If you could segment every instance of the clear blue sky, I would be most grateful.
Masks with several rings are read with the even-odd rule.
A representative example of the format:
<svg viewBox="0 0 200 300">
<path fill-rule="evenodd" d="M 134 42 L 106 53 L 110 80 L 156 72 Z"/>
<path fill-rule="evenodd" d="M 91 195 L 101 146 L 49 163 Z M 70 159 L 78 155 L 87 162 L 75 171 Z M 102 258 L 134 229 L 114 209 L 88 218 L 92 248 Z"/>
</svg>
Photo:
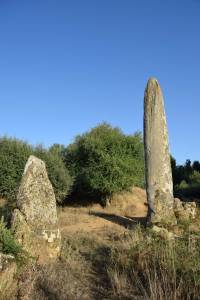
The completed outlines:
<svg viewBox="0 0 200 300">
<path fill-rule="evenodd" d="M 8 135 L 24 139 L 33 144 L 42 143 L 46 146 L 56 143 L 68 144 L 73 141 L 74 136 L 89 129 L 102 121 L 106 121 L 115 126 L 119 126 L 126 133 L 132 133 L 138 130 L 142 131 L 143 105 L 143 98 L 144 90 L 148 77 L 153 76 L 159 80 L 164 93 L 172 153 L 181 164 L 187 158 L 200 160 L 200 141 L 199 137 L 200 123 L 200 0 L 76 0 L 72 1 L 62 0 L 0 0 L 0 135 Z"/>
</svg>

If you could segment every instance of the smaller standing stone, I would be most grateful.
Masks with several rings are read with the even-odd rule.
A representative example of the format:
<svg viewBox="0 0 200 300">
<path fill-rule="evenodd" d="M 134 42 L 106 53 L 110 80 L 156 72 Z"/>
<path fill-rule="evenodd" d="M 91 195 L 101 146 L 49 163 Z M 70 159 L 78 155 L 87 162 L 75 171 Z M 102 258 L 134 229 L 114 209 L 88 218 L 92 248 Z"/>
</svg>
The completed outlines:
<svg viewBox="0 0 200 300">
<path fill-rule="evenodd" d="M 14 230 L 16 238 L 31 255 L 42 261 L 48 260 L 50 258 L 55 258 L 59 255 L 61 238 L 58 223 L 56 207 L 56 201 L 53 189 L 48 177 L 45 165 L 43 161 L 31 155 L 26 164 L 18 194 L 17 201 L 17 208 L 14 212 L 12 220 L 12 229 Z"/>
</svg>

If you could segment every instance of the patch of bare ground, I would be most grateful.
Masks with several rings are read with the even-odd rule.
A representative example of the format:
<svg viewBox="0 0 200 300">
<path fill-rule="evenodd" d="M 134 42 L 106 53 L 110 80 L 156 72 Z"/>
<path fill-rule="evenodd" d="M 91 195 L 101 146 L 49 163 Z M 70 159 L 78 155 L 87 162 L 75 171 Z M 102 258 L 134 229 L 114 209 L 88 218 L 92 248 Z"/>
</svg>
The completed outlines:
<svg viewBox="0 0 200 300">
<path fill-rule="evenodd" d="M 80 232 L 90 233 L 92 232 L 106 236 L 106 232 L 110 232 L 110 231 L 122 233 L 124 232 L 126 228 L 132 228 L 139 222 L 144 221 L 147 213 L 147 208 L 146 195 L 145 191 L 139 188 L 133 188 L 130 192 L 126 192 L 112 196 L 111 203 L 108 207 L 104 208 L 97 204 L 91 206 L 85 207 L 68 207 L 60 208 L 58 212 L 59 216 L 59 225 L 64 236 L 67 233 L 73 233 Z"/>
<path fill-rule="evenodd" d="M 144 220 L 147 211 L 146 202 L 146 196 L 144 191 L 135 187 L 132 191 L 113 196 L 110 207 L 103 208 L 97 204 L 86 207 L 66 207 L 58 209 L 59 225 L 62 235 L 62 248 L 60 258 L 55 263 L 42 266 L 29 266 L 20 274 L 18 299 L 23 300 L 41 300 L 52 299 L 65 300 L 120 299 L 135 299 L 132 294 L 134 293 L 126 289 L 129 284 L 124 276 L 116 273 L 109 274 L 107 269 L 108 259 L 111 255 L 111 248 L 116 244 L 120 244 L 123 240 L 123 245 L 126 246 L 126 240 L 132 238 L 130 235 L 137 223 Z M 112 290 L 116 288 L 113 284 L 117 286 L 117 291 Z M 120 294 L 118 289 L 121 289 Z M 110 278 L 114 276 L 112 280 Z"/>
<path fill-rule="evenodd" d="M 199 257 L 200 249 L 199 227 L 194 221 L 192 229 L 189 224 L 185 224 L 183 236 L 171 242 L 156 238 L 152 232 L 139 225 L 143 222 L 146 214 L 146 198 L 144 190 L 136 189 L 131 192 L 113 196 L 110 207 L 104 208 L 98 205 L 87 207 L 71 207 L 59 208 L 59 223 L 62 233 L 62 245 L 60 257 L 56 262 L 50 264 L 29 266 L 23 271 L 19 280 L 19 290 L 17 300 L 147 300 L 166 300 L 199 299 L 200 291 L 200 261 Z M 196 222 L 199 224 L 199 216 Z"/>
</svg>

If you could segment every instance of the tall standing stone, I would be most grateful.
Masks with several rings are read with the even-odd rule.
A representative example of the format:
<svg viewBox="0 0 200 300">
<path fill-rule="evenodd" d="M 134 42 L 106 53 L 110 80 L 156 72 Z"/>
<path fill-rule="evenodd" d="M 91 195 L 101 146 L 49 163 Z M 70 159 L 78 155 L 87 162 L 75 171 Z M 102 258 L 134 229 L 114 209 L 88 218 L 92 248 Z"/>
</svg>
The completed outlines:
<svg viewBox="0 0 200 300">
<path fill-rule="evenodd" d="M 14 231 L 16 238 L 30 254 L 42 261 L 48 260 L 51 258 L 55 258 L 58 256 L 60 249 L 60 240 L 61 242 L 60 232 L 58 227 L 58 223 L 56 207 L 56 201 L 52 185 L 49 180 L 45 165 L 43 161 L 31 155 L 26 164 L 23 175 L 17 198 L 17 208 L 14 212 L 12 220 L 12 228 Z"/>
<path fill-rule="evenodd" d="M 146 182 L 148 205 L 148 223 L 166 223 L 171 224 L 176 222 L 173 207 L 174 200 L 173 195 L 173 189 L 171 165 L 169 150 L 168 133 L 162 92 L 157 80 L 153 78 L 149 78 L 145 92 L 144 101 L 144 146 L 145 150 Z"/>
</svg>

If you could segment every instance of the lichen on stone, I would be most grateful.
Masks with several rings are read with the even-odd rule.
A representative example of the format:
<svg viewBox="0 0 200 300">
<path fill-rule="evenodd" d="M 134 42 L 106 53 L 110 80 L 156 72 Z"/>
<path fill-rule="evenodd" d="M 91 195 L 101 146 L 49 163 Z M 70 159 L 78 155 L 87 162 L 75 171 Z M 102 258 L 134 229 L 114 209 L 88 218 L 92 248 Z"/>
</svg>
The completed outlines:
<svg viewBox="0 0 200 300">
<path fill-rule="evenodd" d="M 56 201 L 53 189 L 46 170 L 45 163 L 41 160 L 33 156 L 30 156 L 25 167 L 18 193 L 17 202 L 17 209 L 14 211 L 12 221 L 12 227 L 16 238 L 30 254 L 40 259 L 40 257 L 47 258 L 55 258 L 59 255 L 61 239 L 60 232 L 58 226 L 58 221 L 56 207 Z"/>
</svg>

